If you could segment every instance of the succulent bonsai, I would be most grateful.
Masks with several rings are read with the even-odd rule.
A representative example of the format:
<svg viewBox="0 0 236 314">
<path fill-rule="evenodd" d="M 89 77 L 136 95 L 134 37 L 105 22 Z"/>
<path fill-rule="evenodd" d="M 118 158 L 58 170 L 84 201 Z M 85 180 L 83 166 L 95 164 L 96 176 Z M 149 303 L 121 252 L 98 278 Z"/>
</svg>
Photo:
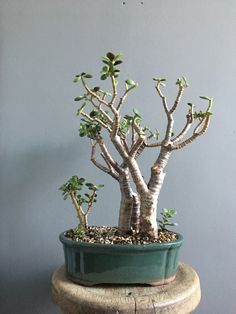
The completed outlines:
<svg viewBox="0 0 236 314">
<path fill-rule="evenodd" d="M 75 76 L 74 82 L 81 84 L 83 91 L 82 95 L 75 98 L 75 102 L 83 102 L 77 112 L 81 119 L 79 130 L 79 136 L 89 138 L 91 150 L 91 162 L 102 171 L 113 177 L 119 186 L 121 195 L 119 214 L 118 230 L 120 234 L 126 234 L 130 232 L 134 232 L 154 238 L 158 238 L 157 208 L 159 196 L 165 176 L 165 168 L 172 153 L 187 146 L 207 131 L 211 118 L 212 98 L 201 96 L 199 97 L 206 102 L 206 110 L 196 112 L 194 104 L 188 102 L 186 120 L 182 130 L 175 136 L 173 132 L 174 122 L 174 114 L 180 103 L 182 95 L 189 85 L 185 77 L 178 78 L 176 82 L 177 88 L 177 94 L 174 103 L 169 105 L 163 89 L 167 80 L 163 78 L 153 78 L 157 94 L 160 98 L 167 120 L 165 133 L 161 136 L 157 130 L 152 130 L 143 123 L 141 115 L 137 109 L 133 109 L 132 113 L 123 115 L 122 111 L 127 97 L 139 84 L 129 79 L 125 80 L 123 93 L 118 95 L 118 78 L 120 74 L 119 66 L 122 62 L 122 55 L 109 52 L 101 59 L 104 64 L 101 71 L 101 80 L 111 80 L 111 92 L 106 92 L 98 86 L 91 86 L 88 82 L 93 76 L 83 72 Z M 85 179 L 74 176 L 60 188 L 65 198 L 70 197 L 76 209 L 82 230 L 88 226 L 87 217 L 96 199 L 98 189 L 103 186 L 90 183 L 85 183 Z M 156 160 L 150 166 L 150 177 L 146 180 L 141 173 L 138 161 L 140 155 L 147 149 L 153 149 L 157 150 Z M 160 222 L 160 229 L 164 229 L 169 225 L 174 225 L 168 220 L 176 214 L 175 210 L 164 209 L 162 214 L 163 218 Z M 117 161 L 108 148 L 107 142 L 112 144 L 119 155 L 121 162 Z M 89 193 L 79 194 L 83 187 L 87 186 Z M 101 158 L 96 157 L 99 151 Z"/>
</svg>

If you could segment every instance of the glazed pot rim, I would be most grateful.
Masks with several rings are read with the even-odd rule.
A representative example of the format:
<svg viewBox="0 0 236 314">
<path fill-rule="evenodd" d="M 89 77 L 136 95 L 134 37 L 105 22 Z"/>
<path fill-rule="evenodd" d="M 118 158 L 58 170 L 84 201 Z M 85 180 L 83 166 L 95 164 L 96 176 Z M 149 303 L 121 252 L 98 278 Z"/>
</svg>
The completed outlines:
<svg viewBox="0 0 236 314">
<path fill-rule="evenodd" d="M 166 249 L 171 247 L 173 248 L 181 246 L 183 242 L 183 236 L 179 233 L 175 232 L 176 236 L 177 234 L 177 239 L 174 241 L 159 243 L 136 244 L 114 244 L 92 243 L 80 241 L 77 241 L 70 239 L 65 236 L 65 233 L 69 230 L 62 232 L 59 236 L 60 241 L 68 246 L 75 247 L 92 248 L 96 248 L 117 249 L 128 250 L 132 249 L 133 250 L 137 250 L 141 251 L 146 250 Z"/>
</svg>

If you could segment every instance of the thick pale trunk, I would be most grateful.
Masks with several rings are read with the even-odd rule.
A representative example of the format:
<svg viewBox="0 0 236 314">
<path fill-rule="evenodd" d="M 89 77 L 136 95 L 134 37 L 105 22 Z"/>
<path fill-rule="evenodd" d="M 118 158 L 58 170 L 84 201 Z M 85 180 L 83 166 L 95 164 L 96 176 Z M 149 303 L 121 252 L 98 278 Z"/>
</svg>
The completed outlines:
<svg viewBox="0 0 236 314">
<path fill-rule="evenodd" d="M 118 227 L 119 233 L 124 234 L 130 231 L 131 221 L 132 210 L 133 204 L 133 198 L 128 198 L 123 195 L 122 194 L 121 199 L 119 214 L 119 222 Z"/>
<path fill-rule="evenodd" d="M 133 206 L 133 194 L 132 190 L 130 186 L 129 178 L 129 174 L 127 168 L 125 169 L 126 165 L 124 168 L 124 172 L 119 175 L 119 179 L 118 180 L 120 185 L 121 197 L 120 207 L 119 216 L 118 231 L 122 234 L 126 233 L 131 230 L 131 218 Z"/>
<path fill-rule="evenodd" d="M 157 196 L 152 194 L 153 193 L 146 193 L 140 197 L 140 227 L 139 231 L 141 234 L 145 234 L 155 238 L 157 238 L 158 234 L 158 228 L 156 219 L 157 209 Z"/>
<path fill-rule="evenodd" d="M 153 166 L 151 170 L 151 177 L 148 185 L 149 193 L 143 193 L 140 197 L 141 202 L 140 209 L 140 232 L 156 238 L 158 237 L 157 213 L 157 206 L 160 193 L 162 186 L 164 181 L 165 175 L 164 169 L 169 159 L 171 152 L 167 149 L 164 146 L 161 150 L 159 157 Z"/>
<path fill-rule="evenodd" d="M 132 230 L 136 231 L 134 232 L 139 232 L 140 220 L 140 202 L 139 195 L 138 195 L 134 193 L 133 196 L 132 212 L 131 219 L 131 223 L 130 223 Z"/>
</svg>

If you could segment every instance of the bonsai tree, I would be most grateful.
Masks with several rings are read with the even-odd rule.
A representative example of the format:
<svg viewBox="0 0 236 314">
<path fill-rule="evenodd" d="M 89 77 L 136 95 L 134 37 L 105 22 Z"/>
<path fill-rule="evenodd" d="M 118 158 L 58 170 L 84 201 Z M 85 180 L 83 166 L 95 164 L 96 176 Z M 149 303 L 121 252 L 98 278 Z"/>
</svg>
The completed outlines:
<svg viewBox="0 0 236 314">
<path fill-rule="evenodd" d="M 206 101 L 206 110 L 197 112 L 193 103 L 188 103 L 185 125 L 178 135 L 173 134 L 174 120 L 174 114 L 180 104 L 181 98 L 185 90 L 189 85 L 185 77 L 176 80 L 177 94 L 174 103 L 170 105 L 163 91 L 166 79 L 162 78 L 154 78 L 156 91 L 161 101 L 166 117 L 166 131 L 161 139 L 158 130 L 153 131 L 143 124 L 141 115 L 135 108 L 131 114 L 122 115 L 122 111 L 127 96 L 139 85 L 128 78 L 124 83 L 123 93 L 118 96 L 118 79 L 120 72 L 119 66 L 122 62 L 122 55 L 109 52 L 102 59 L 104 65 L 101 71 L 101 80 L 111 80 L 111 92 L 104 91 L 98 86 L 92 86 L 87 82 L 93 76 L 84 72 L 75 76 L 74 82 L 82 85 L 83 91 L 82 95 L 75 98 L 75 101 L 83 102 L 77 112 L 81 119 L 79 131 L 80 136 L 89 138 L 91 150 L 91 161 L 98 168 L 112 177 L 119 185 L 121 196 L 119 215 L 118 230 L 120 234 L 135 232 L 154 238 L 158 238 L 157 211 L 158 200 L 165 176 L 165 168 L 172 153 L 187 146 L 207 131 L 211 118 L 212 98 L 201 96 L 200 98 Z M 73 176 L 62 188 L 65 197 L 70 196 L 76 209 L 81 224 L 87 228 L 87 215 L 90 211 L 100 185 L 86 184 L 91 192 L 83 197 L 77 193 L 84 183 L 84 179 Z M 153 149 L 157 150 L 156 160 L 150 166 L 150 176 L 146 181 L 139 167 L 138 159 L 145 149 Z M 162 221 L 161 228 L 164 229 L 170 219 L 176 212 L 165 210 L 163 214 L 166 219 Z M 112 144 L 120 157 L 121 162 L 117 161 L 108 149 L 108 141 Z M 82 210 L 82 203 L 87 203 L 87 211 Z M 99 151 L 101 158 L 97 159 Z M 131 186 L 130 180 L 135 184 Z"/>
</svg>

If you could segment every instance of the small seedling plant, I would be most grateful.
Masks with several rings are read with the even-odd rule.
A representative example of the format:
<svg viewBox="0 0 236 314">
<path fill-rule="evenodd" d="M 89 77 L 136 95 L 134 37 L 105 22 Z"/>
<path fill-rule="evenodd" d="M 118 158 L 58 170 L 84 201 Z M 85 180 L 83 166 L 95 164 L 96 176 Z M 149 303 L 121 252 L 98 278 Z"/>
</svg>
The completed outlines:
<svg viewBox="0 0 236 314">
<path fill-rule="evenodd" d="M 159 228 L 163 231 L 167 230 L 167 227 L 170 227 L 177 226 L 177 223 L 171 222 L 170 221 L 177 213 L 178 212 L 174 209 L 169 209 L 163 208 L 161 213 L 162 219 L 158 220 L 159 224 Z"/>
<path fill-rule="evenodd" d="M 84 232 L 88 226 L 88 216 L 92 209 L 93 205 L 97 200 L 97 191 L 104 186 L 102 185 L 96 185 L 92 183 L 85 182 L 85 178 L 80 178 L 77 176 L 72 176 L 69 180 L 60 187 L 60 189 L 62 192 L 64 199 L 70 197 L 75 208 L 77 213 L 77 216 L 79 220 L 79 224 L 75 231 L 80 234 Z M 87 187 L 87 191 L 84 192 L 84 187 Z"/>
<path fill-rule="evenodd" d="M 157 210 L 160 193 L 166 175 L 165 170 L 170 157 L 175 151 L 183 149 L 205 133 L 208 129 L 211 118 L 212 101 L 211 97 L 200 96 L 201 100 L 206 103 L 205 110 L 196 111 L 194 103 L 187 103 L 185 122 L 180 132 L 174 132 L 174 115 L 180 104 L 184 91 L 190 86 L 185 76 L 176 80 L 177 91 L 175 101 L 170 105 L 164 92 L 166 78 L 153 77 L 154 86 L 163 108 L 167 120 L 165 131 L 161 136 L 157 128 L 153 130 L 145 124 L 139 111 L 135 109 L 130 113 L 122 114 L 128 95 L 138 87 L 138 83 L 130 79 L 124 81 L 122 91 L 118 90 L 118 80 L 120 73 L 120 66 L 122 62 L 122 54 L 116 54 L 109 52 L 102 58 L 103 66 L 100 73 L 100 81 L 109 80 L 111 87 L 109 91 L 103 90 L 100 86 L 90 84 L 93 75 L 83 72 L 75 75 L 74 82 L 80 86 L 82 93 L 73 100 L 82 103 L 76 112 L 80 119 L 79 133 L 80 137 L 87 138 L 91 149 L 91 161 L 99 169 L 109 175 L 116 181 L 121 193 L 118 227 L 119 234 L 125 234 L 133 231 L 154 238 L 158 238 Z M 88 224 L 87 217 L 97 197 L 97 192 L 102 186 L 88 183 L 82 178 L 74 176 L 61 187 L 64 197 L 70 196 L 77 212 L 81 228 L 87 228 Z M 145 179 L 139 166 L 139 157 L 147 149 L 153 149 L 156 153 L 156 160 L 150 163 L 150 177 Z M 170 210 L 164 210 L 160 228 L 164 229 L 170 225 L 169 219 L 176 213 Z M 121 162 L 116 159 L 109 149 L 112 144 L 120 158 Z M 81 190 L 84 185 L 88 188 L 89 193 L 81 194 Z"/>
</svg>

